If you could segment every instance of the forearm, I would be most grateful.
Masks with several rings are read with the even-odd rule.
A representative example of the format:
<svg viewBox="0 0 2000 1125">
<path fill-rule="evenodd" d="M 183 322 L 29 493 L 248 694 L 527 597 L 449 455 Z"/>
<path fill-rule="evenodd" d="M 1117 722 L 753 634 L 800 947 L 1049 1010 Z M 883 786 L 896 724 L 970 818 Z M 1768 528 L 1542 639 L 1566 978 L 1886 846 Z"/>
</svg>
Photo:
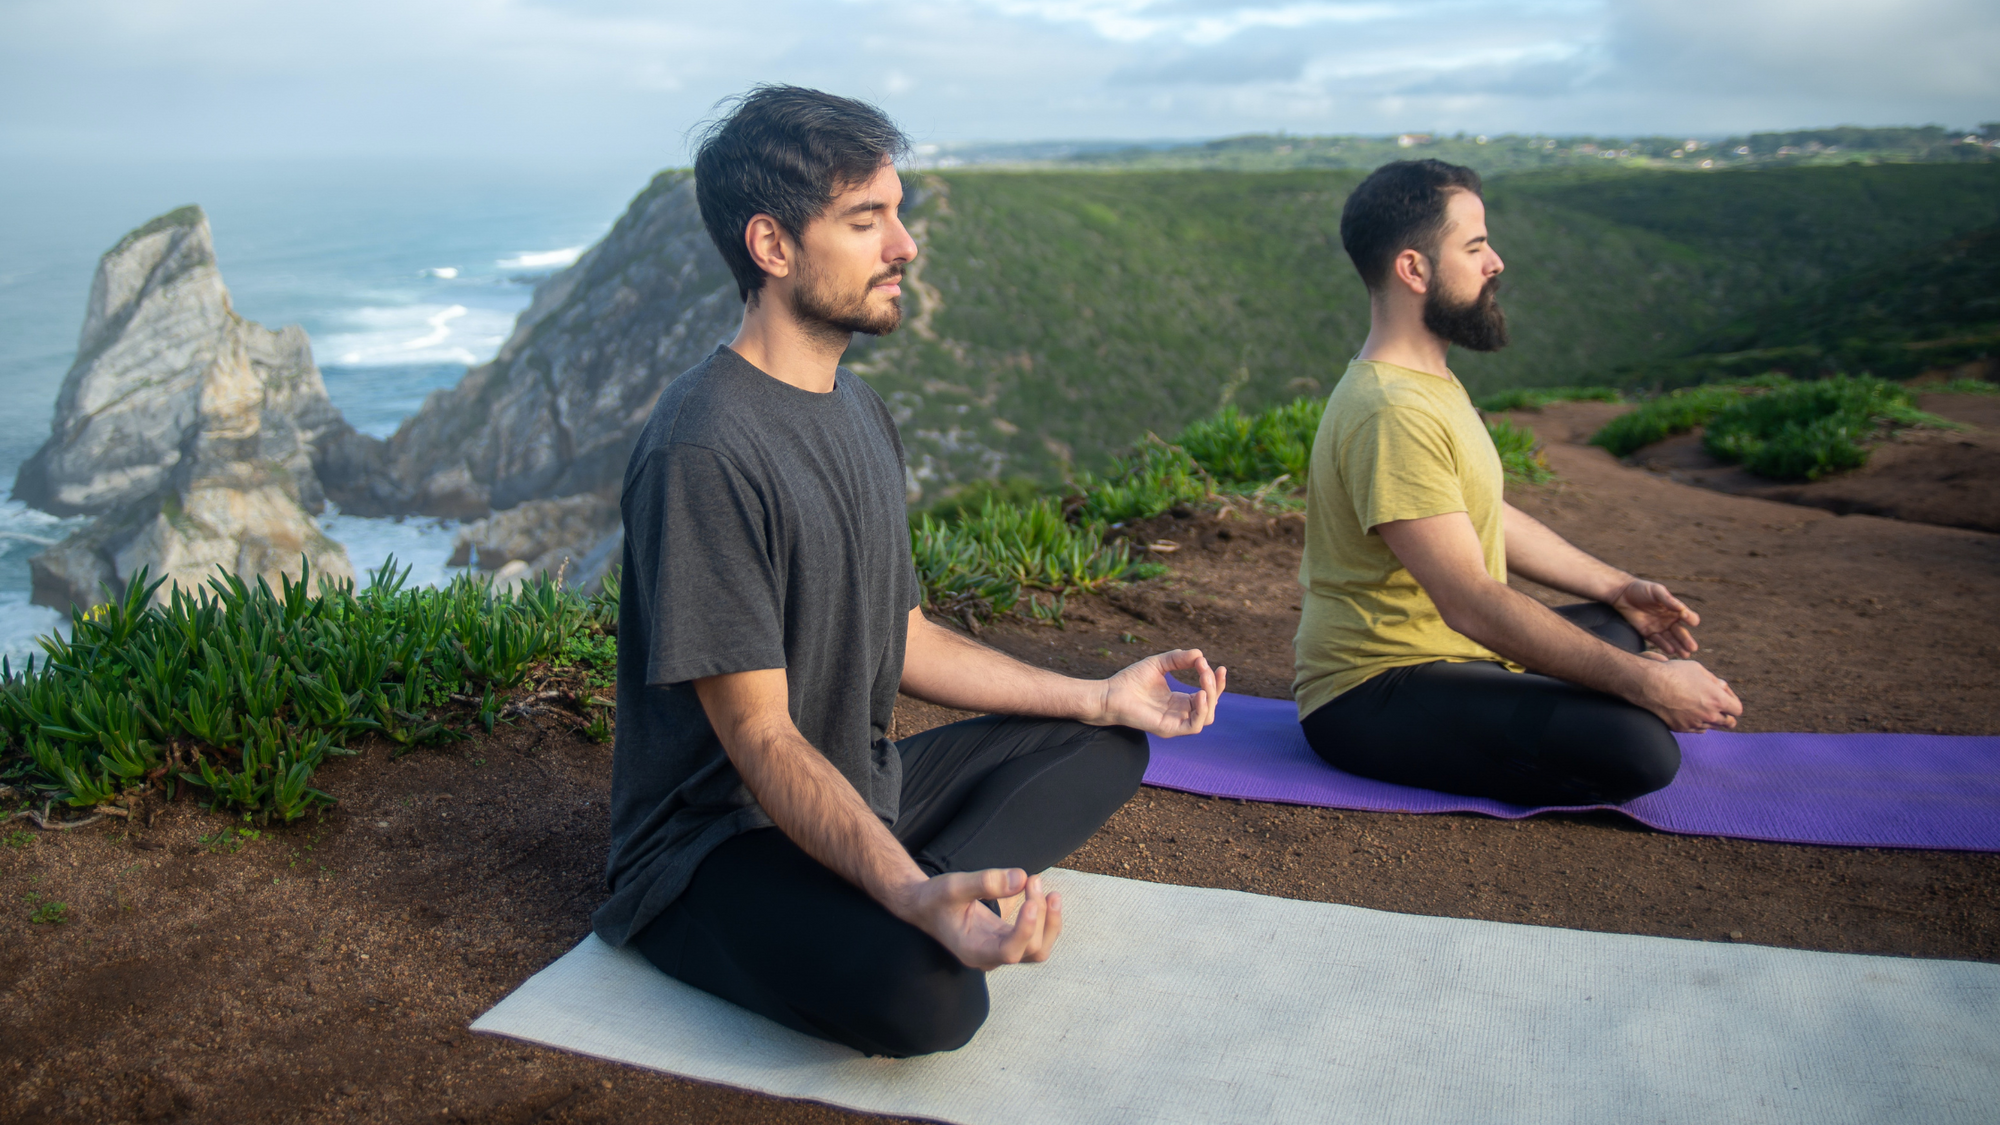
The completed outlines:
<svg viewBox="0 0 2000 1125">
<path fill-rule="evenodd" d="M 716 696 L 724 690 L 702 680 L 696 684 L 723 748 L 748 789 L 776 826 L 809 855 L 900 915 L 909 889 L 925 880 L 925 875 L 843 774 L 800 734 L 783 710 L 734 708 Z"/>
<path fill-rule="evenodd" d="M 1105 721 L 1105 684 L 1101 681 L 1085 681 L 1037 668 L 925 619 L 920 610 L 912 613 L 900 690 L 909 696 L 939 705 L 978 713 L 1027 714 L 1101 724 Z"/>
<path fill-rule="evenodd" d="M 1631 574 L 1603 562 L 1576 547 L 1539 521 L 1509 504 L 1504 508 L 1506 561 L 1509 572 L 1563 592 L 1601 602 L 1612 602 L 1633 579 Z"/>
<path fill-rule="evenodd" d="M 1643 693 L 1645 680 L 1655 663 L 1620 650 L 1581 629 L 1533 599 L 1501 583 L 1488 579 L 1471 589 L 1449 594 L 1438 606 L 1450 627 L 1497 653 L 1536 672 L 1636 701 Z"/>
</svg>

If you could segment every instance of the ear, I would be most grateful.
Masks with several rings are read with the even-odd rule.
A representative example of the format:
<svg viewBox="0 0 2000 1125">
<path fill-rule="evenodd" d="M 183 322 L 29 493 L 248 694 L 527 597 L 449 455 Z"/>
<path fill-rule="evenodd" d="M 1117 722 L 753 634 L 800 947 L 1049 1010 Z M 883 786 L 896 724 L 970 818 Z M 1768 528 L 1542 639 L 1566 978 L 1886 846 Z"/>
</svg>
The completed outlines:
<svg viewBox="0 0 2000 1125">
<path fill-rule="evenodd" d="M 1397 255 L 1392 263 L 1390 282 L 1391 286 L 1399 286 L 1416 295 L 1426 295 L 1432 276 L 1432 264 L 1424 255 L 1412 248 L 1406 248 Z"/>
<path fill-rule="evenodd" d="M 780 278 L 788 276 L 796 258 L 796 248 L 780 224 L 770 214 L 758 213 L 749 220 L 744 232 L 745 246 L 753 262 L 767 275 Z"/>
</svg>

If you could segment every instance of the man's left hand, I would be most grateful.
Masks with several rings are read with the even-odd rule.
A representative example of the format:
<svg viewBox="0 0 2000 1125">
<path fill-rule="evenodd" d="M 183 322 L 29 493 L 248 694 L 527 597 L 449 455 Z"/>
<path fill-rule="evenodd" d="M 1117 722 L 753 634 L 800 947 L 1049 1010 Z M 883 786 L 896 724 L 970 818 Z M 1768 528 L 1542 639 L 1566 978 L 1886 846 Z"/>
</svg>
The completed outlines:
<svg viewBox="0 0 2000 1125">
<path fill-rule="evenodd" d="M 1165 738 L 1197 733 L 1213 722 L 1216 704 L 1226 687 L 1227 671 L 1224 667 L 1211 668 L 1199 650 L 1175 650 L 1147 658 L 1128 667 L 1103 682 L 1102 721 L 1107 725 L 1123 725 Z M 1194 672 L 1200 687 L 1190 693 L 1168 674 L 1177 671 Z"/>
<path fill-rule="evenodd" d="M 1692 656 L 1699 648 L 1690 630 L 1700 624 L 1700 617 L 1659 583 L 1636 579 L 1626 585 L 1610 603 L 1647 641 L 1671 657 L 1684 659 Z"/>
</svg>

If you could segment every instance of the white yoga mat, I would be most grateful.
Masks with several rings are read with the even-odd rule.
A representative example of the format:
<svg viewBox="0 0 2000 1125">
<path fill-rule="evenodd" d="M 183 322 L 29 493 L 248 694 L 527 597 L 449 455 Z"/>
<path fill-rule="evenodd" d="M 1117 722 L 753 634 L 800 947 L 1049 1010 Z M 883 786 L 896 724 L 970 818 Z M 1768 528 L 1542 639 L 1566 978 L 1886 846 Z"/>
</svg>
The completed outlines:
<svg viewBox="0 0 2000 1125">
<path fill-rule="evenodd" d="M 991 973 L 992 1016 L 972 1043 L 958 1052 L 907 1060 L 874 1059 L 797 1034 L 660 974 L 640 957 L 589 938 L 477 1020 L 472 1028 L 709 1082 L 877 1113 L 977 1123 L 1554 1122 L 1667 1124 L 1993 1122 L 2000 1114 L 2000 965 L 1807 952 L 1399 914 L 1056 870 L 1048 878 L 1065 896 L 1065 931 L 1050 962 Z"/>
</svg>

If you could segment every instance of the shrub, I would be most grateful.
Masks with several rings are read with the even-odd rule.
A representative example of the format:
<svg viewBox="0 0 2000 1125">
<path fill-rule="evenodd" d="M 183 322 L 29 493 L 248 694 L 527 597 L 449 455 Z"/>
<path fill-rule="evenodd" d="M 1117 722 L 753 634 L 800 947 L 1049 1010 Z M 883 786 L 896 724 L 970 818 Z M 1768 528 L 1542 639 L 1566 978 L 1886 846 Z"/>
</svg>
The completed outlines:
<svg viewBox="0 0 2000 1125">
<path fill-rule="evenodd" d="M 1261 484 L 1285 475 L 1302 485 L 1306 478 L 1312 444 L 1324 411 L 1325 400 L 1317 398 L 1301 398 L 1254 415 L 1244 415 L 1230 405 L 1213 417 L 1189 424 L 1174 441 L 1219 482 L 1227 484 Z"/>
<path fill-rule="evenodd" d="M 1265 490 L 1280 479 L 1302 488 L 1307 476 L 1312 444 L 1326 406 L 1323 399 L 1303 398 L 1248 416 L 1230 405 L 1212 417 L 1192 423 L 1169 443 L 1151 434 L 1115 463 L 1103 477 L 1082 473 L 1071 495 L 1076 509 L 1083 519 L 1117 523 L 1150 518 L 1178 506 L 1204 501 L 1218 494 L 1254 488 Z"/>
<path fill-rule="evenodd" d="M 1104 542 L 1105 525 L 1096 521 L 1070 522 L 1056 497 L 1044 497 L 1027 504 L 1006 504 L 989 498 L 980 511 L 947 523 L 926 513 L 918 516 L 911 527 L 913 556 L 927 605 L 954 615 L 990 616 L 1011 611 L 1036 589 L 1058 596 L 1101 589 L 1119 581 L 1153 576 L 1160 568 L 1133 560 L 1126 544 Z"/>
<path fill-rule="evenodd" d="M 1499 454 L 1504 473 L 1509 477 L 1533 484 L 1544 483 L 1554 477 L 1532 431 L 1503 420 L 1491 420 L 1485 424 Z"/>
<path fill-rule="evenodd" d="M 1711 416 L 1704 435 L 1704 447 L 1717 458 L 1739 463 L 1756 474 L 1780 480 L 1809 480 L 1863 466 L 1868 459 L 1867 441 L 1886 426 L 1920 424 L 1937 420 L 1916 410 L 1904 388 L 1877 378 L 1840 376 L 1823 380 L 1780 385 L 1738 399 Z"/>
<path fill-rule="evenodd" d="M 1515 388 L 1495 393 L 1477 401 L 1476 405 L 1481 411 L 1492 413 L 1525 410 L 1538 410 L 1551 403 L 1571 401 L 1594 401 L 1615 403 L 1624 401 L 1624 395 L 1613 387 L 1554 387 L 1550 388 Z"/>
<path fill-rule="evenodd" d="M 1175 507 L 1205 501 L 1217 492 L 1214 478 L 1183 448 L 1150 436 L 1148 440 L 1114 463 L 1113 468 L 1103 477 L 1082 473 L 1071 494 L 1072 507 L 1081 519 L 1090 522 L 1114 524 L 1150 518 Z"/>
<path fill-rule="evenodd" d="M 1645 403 L 1635 410 L 1614 419 L 1595 433 L 1589 441 L 1622 458 L 1648 445 L 1707 424 L 1718 412 L 1742 398 L 1747 384 L 1706 384 L 1679 389 Z"/>
</svg>

